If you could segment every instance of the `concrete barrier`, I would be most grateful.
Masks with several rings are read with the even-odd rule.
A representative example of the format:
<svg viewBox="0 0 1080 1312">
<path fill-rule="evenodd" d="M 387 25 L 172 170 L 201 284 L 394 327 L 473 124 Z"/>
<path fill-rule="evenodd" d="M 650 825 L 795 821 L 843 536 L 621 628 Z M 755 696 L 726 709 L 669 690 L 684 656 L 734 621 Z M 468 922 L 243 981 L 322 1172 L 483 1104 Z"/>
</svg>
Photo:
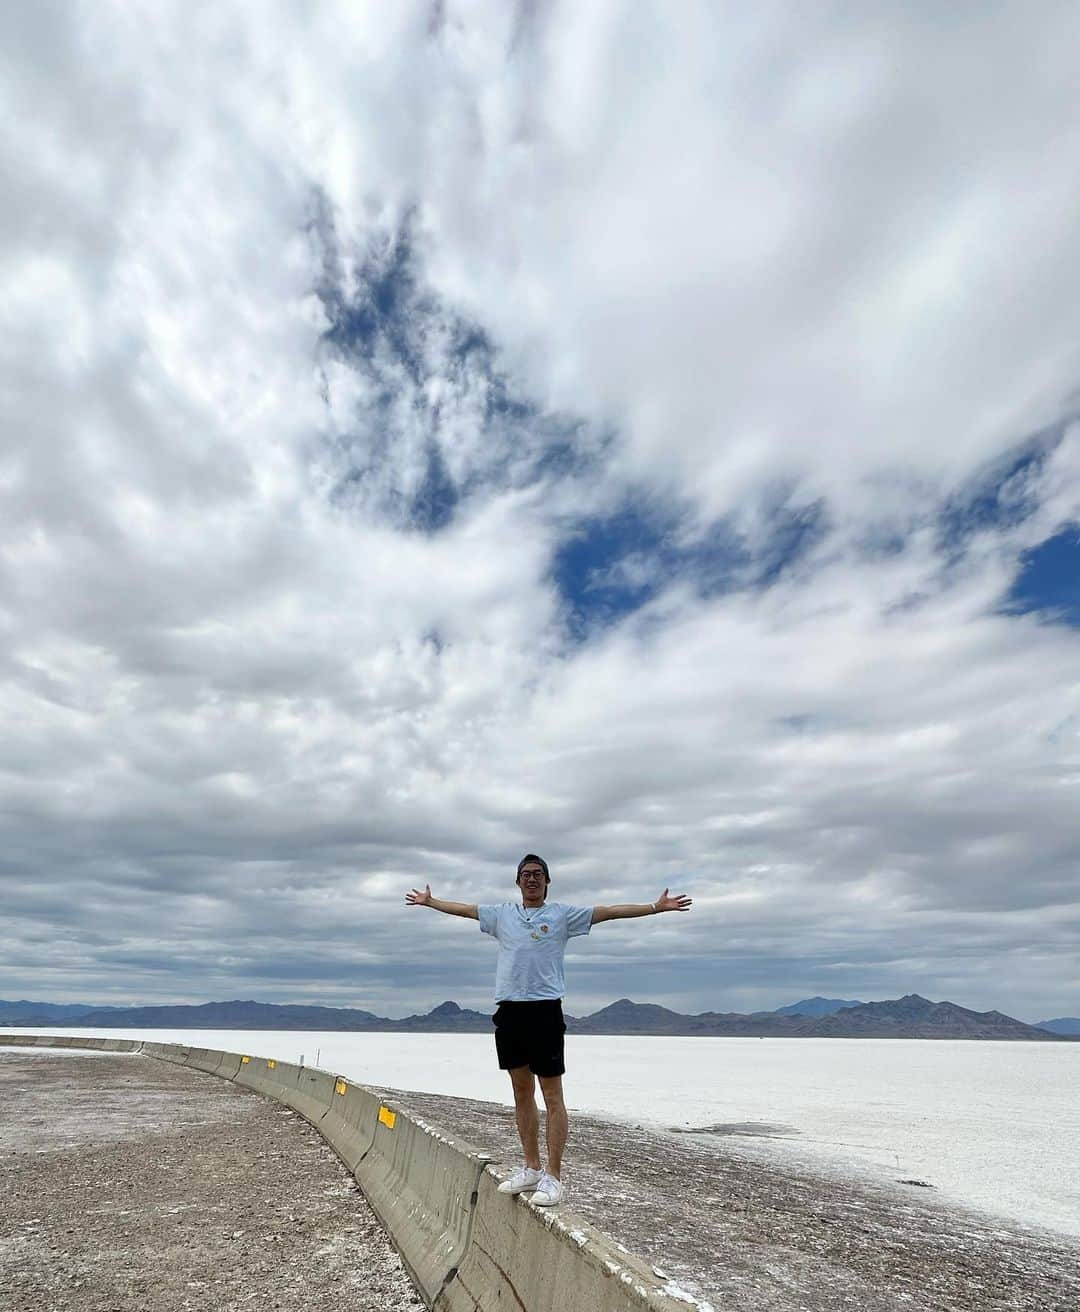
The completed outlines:
<svg viewBox="0 0 1080 1312">
<path fill-rule="evenodd" d="M 189 1067 L 210 1074 L 216 1074 L 224 1054 L 219 1050 L 213 1050 L 205 1048 L 192 1048 L 188 1052 L 185 1064 Z"/>
<path fill-rule="evenodd" d="M 379 1121 L 380 1099 L 368 1089 L 351 1083 L 341 1077 L 335 1077 L 334 1096 L 329 1109 L 319 1123 L 319 1131 L 354 1175 L 359 1162 L 371 1147 Z"/>
<path fill-rule="evenodd" d="M 298 1068 L 294 1087 L 290 1088 L 289 1094 L 285 1099 L 288 1105 L 297 1111 L 316 1127 L 320 1127 L 322 1120 L 328 1112 L 335 1096 L 334 1090 L 336 1079 L 335 1075 L 317 1068 L 303 1066 Z"/>
<path fill-rule="evenodd" d="M 324 1071 L 257 1056 L 147 1041 L 77 1039 L 61 1036 L 0 1036 L 0 1045 L 15 1037 L 19 1045 L 130 1051 L 219 1076 L 292 1107 L 314 1125 L 352 1171 L 429 1309 L 441 1312 L 686 1312 L 695 1300 L 671 1286 L 646 1263 L 624 1251 L 582 1218 L 563 1209 L 541 1209 L 524 1200 L 498 1193 L 499 1177 L 489 1156 L 410 1113 L 384 1102 L 371 1090 Z"/>
<path fill-rule="evenodd" d="M 190 1049 L 183 1045 L 154 1043 L 144 1043 L 143 1048 L 144 1053 L 172 1064 L 186 1065 L 188 1055 Z"/>
<path fill-rule="evenodd" d="M 465 1255 L 479 1179 L 490 1156 L 455 1141 L 419 1119 L 382 1104 L 371 1146 L 358 1162 L 354 1174 L 371 1207 L 392 1238 L 413 1281 L 430 1307 L 454 1275 Z"/>
<path fill-rule="evenodd" d="M 76 1041 L 72 1046 L 81 1047 L 97 1051 L 120 1052 L 129 1052 L 138 1050 L 141 1046 L 137 1041 L 112 1038 L 96 1037 L 88 1037 Z"/>
<path fill-rule="evenodd" d="M 282 1096 L 289 1087 L 278 1072 L 280 1066 L 284 1073 L 292 1072 L 292 1082 L 295 1087 L 295 1074 L 298 1069 L 272 1059 L 244 1053 L 240 1059 L 240 1065 L 234 1082 L 280 1101 L 284 1100 Z"/>
<path fill-rule="evenodd" d="M 139 1041 L 97 1037 L 78 1038 L 69 1036 L 9 1035 L 0 1033 L 0 1046 L 57 1047 L 68 1049 L 75 1048 L 97 1051 L 122 1052 L 132 1052 L 141 1050 L 142 1045 Z"/>
<path fill-rule="evenodd" d="M 612 1241 L 580 1217 L 563 1209 L 545 1209 L 498 1192 L 499 1176 L 489 1166 L 481 1177 L 468 1248 L 456 1276 L 433 1302 L 434 1312 L 504 1312 L 509 1306 L 531 1312 L 564 1312 L 568 1309 L 586 1309 L 590 1312 L 627 1312 L 632 1308 L 654 1312 L 687 1312 L 688 1295 L 667 1293 L 667 1283 L 645 1262 L 615 1247 Z"/>
<path fill-rule="evenodd" d="M 241 1057 L 239 1053 L 221 1052 L 219 1065 L 216 1070 L 212 1073 L 228 1080 L 234 1081 L 239 1071 L 241 1063 Z"/>
<path fill-rule="evenodd" d="M 297 1111 L 313 1124 L 317 1126 L 330 1107 L 335 1078 L 331 1073 L 315 1068 L 301 1067 L 292 1063 L 253 1057 L 248 1063 L 241 1065 L 235 1080 L 270 1096 Z"/>
</svg>

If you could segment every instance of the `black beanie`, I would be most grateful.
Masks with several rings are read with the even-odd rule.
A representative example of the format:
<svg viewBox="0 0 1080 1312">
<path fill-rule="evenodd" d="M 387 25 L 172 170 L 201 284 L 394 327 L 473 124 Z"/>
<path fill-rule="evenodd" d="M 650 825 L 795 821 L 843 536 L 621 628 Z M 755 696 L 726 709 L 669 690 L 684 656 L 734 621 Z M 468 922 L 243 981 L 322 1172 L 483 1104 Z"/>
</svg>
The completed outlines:
<svg viewBox="0 0 1080 1312">
<path fill-rule="evenodd" d="M 531 862 L 540 865 L 543 870 L 546 881 L 550 883 L 550 876 L 547 864 L 544 859 L 535 854 L 529 853 L 524 856 L 519 863 L 517 869 L 517 875 L 519 876 L 524 865 Z"/>
</svg>

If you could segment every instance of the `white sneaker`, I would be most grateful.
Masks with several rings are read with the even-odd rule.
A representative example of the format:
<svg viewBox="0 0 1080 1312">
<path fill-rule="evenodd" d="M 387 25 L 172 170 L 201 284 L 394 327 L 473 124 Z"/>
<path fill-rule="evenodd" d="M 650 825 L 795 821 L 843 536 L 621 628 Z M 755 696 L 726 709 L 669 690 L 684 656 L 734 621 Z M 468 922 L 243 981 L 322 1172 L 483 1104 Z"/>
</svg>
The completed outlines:
<svg viewBox="0 0 1080 1312">
<path fill-rule="evenodd" d="M 522 1166 L 507 1179 L 501 1182 L 497 1188 L 500 1193 L 514 1195 L 535 1189 L 544 1177 L 544 1173 L 538 1169 Z"/>
<path fill-rule="evenodd" d="M 531 1200 L 535 1204 L 541 1206 L 549 1206 L 559 1203 L 563 1196 L 563 1189 L 559 1180 L 545 1172 L 542 1176 L 538 1184 Z"/>
</svg>

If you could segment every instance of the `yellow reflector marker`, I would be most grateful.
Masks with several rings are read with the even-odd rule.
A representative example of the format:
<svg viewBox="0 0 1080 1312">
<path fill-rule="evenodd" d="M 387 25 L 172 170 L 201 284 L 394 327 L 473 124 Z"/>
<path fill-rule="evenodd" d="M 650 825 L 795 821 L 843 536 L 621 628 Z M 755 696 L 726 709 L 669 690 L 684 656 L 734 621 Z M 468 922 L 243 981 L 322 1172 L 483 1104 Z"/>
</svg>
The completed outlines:
<svg viewBox="0 0 1080 1312">
<path fill-rule="evenodd" d="M 267 1059 L 267 1069 L 275 1069 L 276 1065 L 276 1061 L 272 1059 Z"/>
<path fill-rule="evenodd" d="M 378 1116 L 379 1122 L 391 1129 L 395 1127 L 396 1114 L 385 1106 L 380 1106 Z"/>
<path fill-rule="evenodd" d="M 241 1064 L 250 1064 L 250 1057 L 245 1055 L 241 1057 Z"/>
<path fill-rule="evenodd" d="M 348 1086 L 346 1082 L 342 1080 L 338 1080 L 335 1084 L 335 1092 L 340 1095 L 345 1095 Z"/>
</svg>

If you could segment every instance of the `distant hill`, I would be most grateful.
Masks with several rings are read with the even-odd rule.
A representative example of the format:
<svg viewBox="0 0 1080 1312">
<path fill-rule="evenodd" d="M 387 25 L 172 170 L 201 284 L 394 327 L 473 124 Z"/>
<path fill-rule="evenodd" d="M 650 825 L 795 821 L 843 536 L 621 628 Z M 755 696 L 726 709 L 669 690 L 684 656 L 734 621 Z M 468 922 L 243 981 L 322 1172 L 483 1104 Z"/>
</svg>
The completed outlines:
<svg viewBox="0 0 1080 1312">
<path fill-rule="evenodd" d="M 896 1000 L 854 1004 L 820 1016 L 782 1011 L 750 1014 L 706 1012 L 688 1016 L 655 1004 L 638 1004 L 625 997 L 586 1017 L 565 1016 L 569 1032 L 583 1034 L 643 1034 L 693 1036 L 945 1038 L 1069 1041 L 1072 1035 L 1031 1026 L 996 1011 L 978 1013 L 949 1002 L 932 1002 L 914 993 Z M 99 1010 L 59 1019 L 61 1023 L 75 1022 L 78 1027 L 193 1029 L 368 1031 L 393 1032 L 492 1032 L 489 1013 L 461 1008 L 455 1001 L 445 1001 L 427 1013 L 392 1019 L 357 1009 L 259 1003 L 251 1000 L 188 1005 Z M 56 1025 L 57 1019 L 6 1023 Z"/>
<path fill-rule="evenodd" d="M 568 1020 L 568 1030 L 581 1033 L 618 1033 L 780 1037 L 863 1037 L 1021 1039 L 1043 1042 L 1054 1035 L 997 1012 L 978 1013 L 949 1002 L 934 1003 L 914 993 L 898 1000 L 859 1004 L 819 1017 L 777 1012 L 752 1014 L 704 1012 L 689 1017 L 652 1004 L 637 1004 L 625 998 L 581 1020 Z"/>
<path fill-rule="evenodd" d="M 859 1000 L 850 1000 L 830 999 L 819 996 L 815 996 L 777 1009 L 773 1014 L 786 1015 L 802 1015 L 818 1017 L 832 1014 L 843 1009 L 863 1005 Z"/>
<path fill-rule="evenodd" d="M 863 1004 L 814 1021 L 819 1036 L 856 1037 L 960 1038 L 987 1039 L 1040 1039 L 1045 1032 L 997 1011 L 979 1013 L 946 1001 L 934 1003 L 914 993 L 897 1000 Z"/>
<path fill-rule="evenodd" d="M 237 1000 L 204 1004 L 132 1008 L 117 1012 L 90 1013 L 79 1018 L 79 1027 L 102 1027 L 196 1029 L 371 1031 L 474 1032 L 491 1029 L 491 1015 L 461 1008 L 454 1001 L 446 1001 L 428 1013 L 391 1020 L 365 1010 L 304 1005 L 280 1005 Z"/>
<path fill-rule="evenodd" d="M 79 1021 L 80 1027 L 116 1027 L 292 1030 L 368 1030 L 380 1019 L 369 1011 L 303 1005 L 280 1005 L 237 1000 L 196 1005 L 159 1006 L 124 1009 L 120 1011 L 98 1011 L 82 1016 Z"/>
<path fill-rule="evenodd" d="M 1063 1017 L 1036 1023 L 1036 1027 L 1058 1034 L 1080 1036 L 1080 1017 Z"/>
<path fill-rule="evenodd" d="M 12 1001 L 0 1000 L 0 1025 L 34 1025 L 53 1026 L 59 1023 L 70 1023 L 92 1011 L 111 1011 L 117 1009 L 97 1006 L 93 1004 L 56 1004 L 26 1000 Z"/>
<path fill-rule="evenodd" d="M 491 1013 L 461 1008 L 455 1001 L 444 1001 L 427 1014 L 417 1014 L 398 1020 L 382 1019 L 379 1028 L 391 1031 L 407 1031 L 492 1032 Z"/>
<path fill-rule="evenodd" d="M 682 1034 L 687 1032 L 686 1025 L 698 1018 L 685 1016 L 656 1004 L 638 1004 L 624 998 L 584 1018 L 566 1017 L 568 1031 L 580 1033 L 609 1034 L 632 1033 Z"/>
</svg>

